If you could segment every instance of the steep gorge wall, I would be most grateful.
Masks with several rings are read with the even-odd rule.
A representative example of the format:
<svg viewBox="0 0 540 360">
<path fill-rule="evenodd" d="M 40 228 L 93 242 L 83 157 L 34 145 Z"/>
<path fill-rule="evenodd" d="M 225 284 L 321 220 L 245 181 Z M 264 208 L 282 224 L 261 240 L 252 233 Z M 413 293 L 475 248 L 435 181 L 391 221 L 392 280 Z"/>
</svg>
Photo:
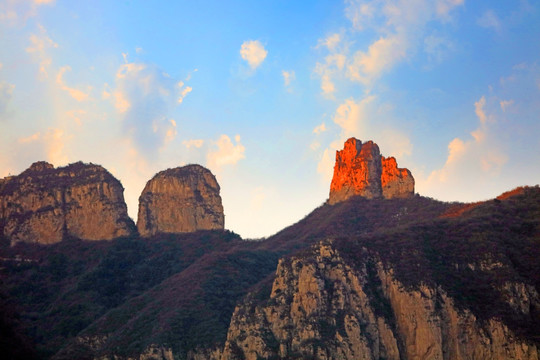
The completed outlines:
<svg viewBox="0 0 540 360">
<path fill-rule="evenodd" d="M 280 261 L 269 298 L 249 297 L 237 307 L 233 315 L 222 359 L 294 358 L 347 359 L 539 359 L 538 347 L 520 340 L 500 321 L 492 319 L 484 323 L 479 321 L 469 310 L 456 308 L 453 300 L 441 289 L 421 286 L 417 289 L 407 289 L 395 279 L 391 269 L 385 269 L 381 263 L 367 257 L 360 267 L 348 264 L 333 247 L 330 241 L 315 246 L 310 256 L 300 256 Z M 530 304 L 540 304 L 539 297 L 534 288 L 521 283 L 508 285 L 515 294 L 508 298 L 520 306 L 525 315 L 529 315 Z"/>
</svg>

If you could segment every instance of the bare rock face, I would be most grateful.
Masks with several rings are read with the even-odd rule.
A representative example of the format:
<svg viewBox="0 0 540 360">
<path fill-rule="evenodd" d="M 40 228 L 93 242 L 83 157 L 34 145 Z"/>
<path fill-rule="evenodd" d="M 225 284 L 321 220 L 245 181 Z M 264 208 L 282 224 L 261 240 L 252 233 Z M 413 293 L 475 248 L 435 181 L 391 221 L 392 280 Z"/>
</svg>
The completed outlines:
<svg viewBox="0 0 540 360">
<path fill-rule="evenodd" d="M 370 141 L 363 143 L 359 139 L 351 138 L 345 142 L 343 150 L 336 152 L 336 161 L 330 189 L 329 203 L 334 204 L 354 196 L 359 195 L 369 199 L 378 198 L 406 198 L 414 195 L 414 179 L 408 169 L 398 169 L 395 157 L 385 158 L 380 154 L 379 147 L 374 142 Z"/>
<path fill-rule="evenodd" d="M 384 158 L 386 157 L 381 157 L 382 166 L 381 183 L 383 197 L 387 199 L 396 198 L 406 198 L 414 195 L 414 179 L 410 171 L 405 168 L 402 169 L 397 167 L 397 163 L 395 157 Z"/>
<path fill-rule="evenodd" d="M 269 298 L 261 299 L 261 294 L 252 294 L 237 306 L 232 317 L 222 359 L 240 359 L 255 360 L 261 358 L 366 359 L 533 359 L 538 360 L 540 350 L 536 345 L 520 340 L 500 320 L 479 321 L 469 310 L 456 307 L 453 300 L 443 290 L 422 285 L 417 289 L 409 289 L 394 278 L 392 268 L 387 268 L 378 260 L 367 255 L 362 265 L 349 263 L 333 246 L 332 241 L 325 241 L 313 247 L 310 253 L 279 262 Z M 539 304 L 539 297 L 534 287 L 523 283 L 517 283 L 507 286 L 520 295 L 513 297 L 522 303 L 521 310 L 524 316 L 531 316 L 530 309 Z"/>
<path fill-rule="evenodd" d="M 220 188 L 214 175 L 207 169 L 199 165 L 189 165 L 182 167 L 165 170 L 155 175 L 146 185 L 139 199 L 139 209 L 137 227 L 141 236 L 149 236 L 159 233 L 175 233 L 192 232 L 198 230 L 224 229 L 224 216 L 221 198 L 219 194 Z"/>
<path fill-rule="evenodd" d="M 9 240 L 12 245 L 18 242 L 32 242 L 49 244 L 61 241 L 66 235 L 89 240 L 107 240 L 132 234 L 136 231 L 133 222 L 128 216 L 121 183 L 101 166 L 79 162 L 63 167 L 55 169 L 53 165 L 45 162 L 37 162 L 19 175 L 3 179 L 0 183 L 0 235 Z"/>
</svg>

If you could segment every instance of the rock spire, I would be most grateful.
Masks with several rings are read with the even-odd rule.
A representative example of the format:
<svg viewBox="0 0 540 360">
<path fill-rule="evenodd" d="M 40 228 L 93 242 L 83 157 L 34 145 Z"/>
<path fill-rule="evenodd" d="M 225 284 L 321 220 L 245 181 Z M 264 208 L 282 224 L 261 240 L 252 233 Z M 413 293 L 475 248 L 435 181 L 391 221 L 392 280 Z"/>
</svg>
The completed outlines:
<svg viewBox="0 0 540 360">
<path fill-rule="evenodd" d="M 357 195 L 370 199 L 377 198 L 385 198 L 385 199 L 410 197 L 414 195 L 414 178 L 409 170 L 398 168 L 395 157 L 384 158 L 380 153 L 378 145 L 372 141 L 362 142 L 355 138 L 350 138 L 345 142 L 343 150 L 337 151 L 333 177 L 330 189 L 329 203 L 334 204 Z"/>
</svg>

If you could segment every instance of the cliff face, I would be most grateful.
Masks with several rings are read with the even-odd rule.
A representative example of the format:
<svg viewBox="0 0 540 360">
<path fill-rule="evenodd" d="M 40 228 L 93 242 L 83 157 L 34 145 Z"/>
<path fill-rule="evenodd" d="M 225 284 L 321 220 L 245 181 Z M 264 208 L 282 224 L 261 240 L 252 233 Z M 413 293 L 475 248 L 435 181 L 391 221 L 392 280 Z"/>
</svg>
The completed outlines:
<svg viewBox="0 0 540 360">
<path fill-rule="evenodd" d="M 401 169 L 397 167 L 397 163 L 394 157 L 386 158 L 381 156 L 378 145 L 370 141 L 364 143 L 354 138 L 349 138 L 344 145 L 344 149 L 336 152 L 336 160 L 333 177 L 330 189 L 329 203 L 334 204 L 354 196 L 359 195 L 369 199 L 382 197 L 387 199 L 396 198 L 406 198 L 414 195 L 414 179 L 408 169 Z"/>
<path fill-rule="evenodd" d="M 189 165 L 182 167 L 163 171 L 155 175 L 146 185 L 139 199 L 139 209 L 137 226 L 141 236 L 149 236 L 159 233 L 173 233 L 192 232 L 198 230 L 224 229 L 224 216 L 221 198 L 219 194 L 220 188 L 214 175 L 207 169 L 199 165 Z"/>
<path fill-rule="evenodd" d="M 468 309 L 458 309 L 452 300 L 443 290 L 422 285 L 415 289 L 409 289 L 394 278 L 392 268 L 385 268 L 379 260 L 366 253 L 363 260 L 354 264 L 342 257 L 329 240 L 314 246 L 310 253 L 279 262 L 269 298 L 253 295 L 237 306 L 232 318 L 222 359 L 294 358 L 347 359 L 539 359 L 538 347 L 520 340 L 500 321 L 493 319 L 482 323 Z M 539 297 L 534 287 L 521 283 L 513 283 L 505 286 L 509 294 L 509 299 L 523 316 L 531 316 L 530 309 L 540 305 Z"/>
<path fill-rule="evenodd" d="M 381 180 L 381 184 L 383 196 L 387 199 L 396 198 L 406 198 L 414 195 L 414 179 L 410 171 L 405 168 L 399 168 L 398 169 L 396 159 L 393 157 L 386 158 L 381 156 L 382 169 Z"/>
<path fill-rule="evenodd" d="M 7 178 L 0 183 L 0 230 L 2 235 L 10 241 L 12 245 L 18 242 L 34 242 L 49 244 L 61 241 L 65 235 L 90 240 L 107 240 L 118 237 L 133 234 L 135 230 L 132 220 L 128 217 L 121 183 L 99 165 L 77 163 L 55 169 L 52 165 L 45 162 L 38 162 L 19 175 Z"/>
</svg>

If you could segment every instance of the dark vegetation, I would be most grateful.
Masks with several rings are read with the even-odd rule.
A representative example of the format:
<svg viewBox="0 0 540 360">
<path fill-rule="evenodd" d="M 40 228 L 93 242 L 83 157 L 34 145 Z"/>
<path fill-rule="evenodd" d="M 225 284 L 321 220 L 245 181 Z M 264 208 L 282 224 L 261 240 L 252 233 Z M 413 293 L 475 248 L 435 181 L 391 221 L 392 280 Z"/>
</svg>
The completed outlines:
<svg viewBox="0 0 540 360">
<path fill-rule="evenodd" d="M 540 188 L 534 187 L 504 198 L 477 204 L 450 204 L 419 196 L 408 199 L 372 200 L 357 198 L 331 206 L 324 204 L 297 223 L 262 241 L 243 241 L 236 234 L 226 231 L 202 231 L 190 234 L 167 235 L 161 234 L 148 239 L 135 236 L 111 241 L 87 242 L 69 238 L 55 245 L 18 244 L 13 248 L 4 243 L 0 249 L 0 278 L 3 291 L 2 310 L 5 319 L 0 330 L 7 332 L 31 353 L 34 345 L 40 358 L 86 358 L 93 352 L 75 341 L 76 336 L 102 339 L 103 351 L 123 355 L 138 354 L 152 344 L 163 344 L 172 348 L 178 358 L 185 358 L 189 352 L 223 346 L 232 313 L 237 303 L 249 292 L 255 301 L 267 300 L 278 258 L 300 253 L 317 241 L 332 238 L 342 254 L 354 263 L 366 258 L 382 260 L 385 265 L 393 268 L 398 279 L 408 287 L 415 288 L 421 284 L 438 285 L 456 300 L 458 306 L 472 310 L 479 319 L 500 318 L 519 335 L 537 342 L 540 325 L 540 309 L 532 309 L 533 317 L 521 318 L 505 301 L 499 287 L 508 282 L 523 282 L 540 289 Z M 380 294 L 379 286 L 375 282 L 369 289 L 375 302 Z M 389 311 L 383 300 L 376 309 L 383 314 Z"/>
<path fill-rule="evenodd" d="M 481 322 L 493 318 L 504 321 L 519 337 L 536 342 L 540 342 L 540 309 L 531 303 L 531 316 L 526 316 L 508 303 L 508 296 L 513 296 L 513 289 L 508 289 L 508 284 L 523 283 L 540 290 L 540 190 L 537 186 L 502 200 L 497 199 L 469 206 L 460 216 L 423 219 L 414 224 L 381 230 L 374 234 L 366 234 L 356 237 L 340 237 L 335 244 L 352 263 L 365 263 L 367 249 L 370 255 L 382 260 L 387 267 L 392 268 L 397 279 L 409 288 L 417 289 L 422 283 L 434 288 L 440 287 L 453 298 L 459 308 L 471 310 Z"/>
</svg>

